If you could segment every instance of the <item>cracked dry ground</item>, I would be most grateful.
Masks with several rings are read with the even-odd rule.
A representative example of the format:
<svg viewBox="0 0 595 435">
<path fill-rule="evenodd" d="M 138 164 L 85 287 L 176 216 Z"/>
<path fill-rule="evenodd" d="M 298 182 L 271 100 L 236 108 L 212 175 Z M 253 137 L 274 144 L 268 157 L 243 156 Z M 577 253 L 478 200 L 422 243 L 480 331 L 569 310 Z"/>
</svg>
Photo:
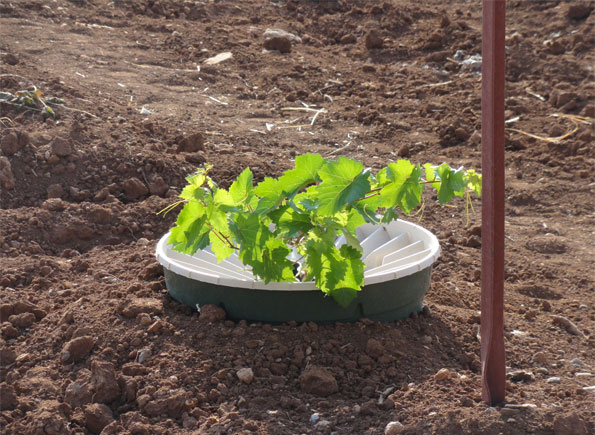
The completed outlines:
<svg viewBox="0 0 595 435">
<path fill-rule="evenodd" d="M 593 434 L 595 301 L 593 286 L 593 123 L 593 2 L 508 1 L 507 19 L 506 172 L 507 177 L 505 334 L 508 370 L 507 405 L 491 408 L 482 403 L 478 339 L 480 279 L 480 200 L 476 200 L 467 226 L 463 202 L 439 208 L 429 192 L 421 224 L 439 236 L 443 254 L 434 269 L 425 314 L 393 323 L 246 325 L 225 320 L 217 309 L 199 315 L 168 297 L 161 271 L 154 258 L 155 244 L 175 220 L 154 215 L 179 193 L 185 176 L 206 160 L 215 164 L 213 176 L 224 187 L 248 165 L 259 180 L 290 168 L 292 157 L 307 152 L 350 156 L 375 169 L 401 156 L 416 162 L 448 163 L 481 169 L 480 80 L 476 55 L 481 52 L 481 2 L 333 1 L 117 1 L 15 0 L 0 3 L 0 92 L 13 93 L 36 86 L 48 102 L 54 96 L 65 103 L 52 106 L 58 118 L 44 120 L 40 112 L 0 102 L 0 286 L 1 308 L 0 427 L 5 434 L 222 434 L 241 433 L 432 434 Z M 299 37 L 284 36 L 265 45 L 263 33 L 277 27 Z M 286 110 L 305 106 L 326 109 L 312 123 L 312 113 Z M 226 51 L 233 57 L 213 65 L 206 60 Z M 553 143 L 521 133 L 565 138 Z"/>
</svg>

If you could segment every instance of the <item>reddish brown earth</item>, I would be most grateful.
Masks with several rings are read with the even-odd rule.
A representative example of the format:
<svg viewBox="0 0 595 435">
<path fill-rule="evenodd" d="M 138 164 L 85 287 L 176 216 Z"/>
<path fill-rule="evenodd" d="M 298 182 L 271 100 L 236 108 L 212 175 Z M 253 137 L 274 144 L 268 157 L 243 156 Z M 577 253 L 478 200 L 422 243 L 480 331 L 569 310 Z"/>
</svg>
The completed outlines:
<svg viewBox="0 0 595 435">
<path fill-rule="evenodd" d="M 447 163 L 480 169 L 480 75 L 454 58 L 459 49 L 467 56 L 481 53 L 481 2 L 337 1 L 202 1 L 13 0 L 0 3 L 0 91 L 13 93 L 36 86 L 45 98 L 60 97 L 65 105 L 53 106 L 58 118 L 44 120 L 40 112 L 0 102 L 0 162 L 1 428 L 5 434 L 311 433 L 372 434 L 390 433 L 585 434 L 594 432 L 595 345 L 593 146 L 594 89 L 593 2 L 508 1 L 507 119 L 519 119 L 507 124 L 506 313 L 507 405 L 491 408 L 482 403 L 478 336 L 480 281 L 480 200 L 467 226 L 463 202 L 440 208 L 429 193 L 421 223 L 439 236 L 443 253 L 434 271 L 425 314 L 394 323 L 248 325 L 197 314 L 169 298 L 154 253 L 155 243 L 174 222 L 154 215 L 178 194 L 185 176 L 205 160 L 215 164 L 214 178 L 225 186 L 248 164 L 259 178 L 287 170 L 293 156 L 308 152 L 354 157 L 375 168 L 403 155 L 415 162 Z M 301 42 L 280 38 L 263 47 L 266 28 L 279 28 L 301 37 Z M 212 66 L 204 61 L 224 51 L 234 57 Z M 310 126 L 314 112 L 289 111 L 306 106 L 325 109 Z M 568 136 L 554 143 L 531 137 L 518 130 L 544 137 Z"/>
</svg>

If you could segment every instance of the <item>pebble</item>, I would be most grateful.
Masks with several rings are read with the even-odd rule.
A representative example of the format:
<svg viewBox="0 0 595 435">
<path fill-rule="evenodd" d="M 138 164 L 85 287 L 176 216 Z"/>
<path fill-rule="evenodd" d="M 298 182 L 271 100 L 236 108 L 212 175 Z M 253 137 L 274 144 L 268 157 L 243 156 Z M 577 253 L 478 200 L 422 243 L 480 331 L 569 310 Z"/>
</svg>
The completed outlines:
<svg viewBox="0 0 595 435">
<path fill-rule="evenodd" d="M 6 53 L 3 57 L 3 61 L 7 64 L 13 66 L 18 64 L 19 62 L 19 60 L 17 56 L 11 53 Z"/>
<path fill-rule="evenodd" d="M 135 177 L 131 177 L 122 183 L 122 188 L 125 193 L 126 197 L 129 201 L 137 199 L 146 195 L 149 191 L 142 181 Z"/>
<path fill-rule="evenodd" d="M 518 409 L 504 407 L 500 409 L 500 413 L 504 416 L 511 416 L 520 413 L 520 410 Z"/>
<path fill-rule="evenodd" d="M 66 343 L 64 347 L 60 356 L 61 361 L 66 364 L 78 361 L 83 359 L 88 356 L 95 345 L 95 340 L 91 336 L 84 335 L 75 338 Z"/>
<path fill-rule="evenodd" d="M 73 148 L 72 141 L 68 139 L 66 139 L 59 137 L 55 137 L 50 145 L 51 153 L 59 157 L 66 157 L 70 156 L 73 152 Z"/>
<path fill-rule="evenodd" d="M 310 417 L 310 423 L 314 425 L 319 421 L 320 417 L 318 413 L 313 413 Z"/>
<path fill-rule="evenodd" d="M 402 432 L 405 428 L 403 424 L 398 421 L 390 421 L 386 426 L 384 432 L 385 435 L 394 435 L 402 433 Z"/>
<path fill-rule="evenodd" d="M 250 368 L 240 368 L 236 373 L 237 376 L 239 380 L 243 383 L 247 384 L 251 384 L 254 378 L 254 374 L 252 369 Z"/>
<path fill-rule="evenodd" d="M 451 374 L 448 368 L 441 368 L 434 376 L 434 380 L 437 382 L 445 381 L 451 377 Z"/>
<path fill-rule="evenodd" d="M 575 358 L 571 360 L 571 364 L 576 367 L 583 367 L 584 365 L 584 364 L 580 359 L 576 358 Z"/>
<path fill-rule="evenodd" d="M 291 52 L 293 42 L 294 43 L 301 43 L 302 41 L 300 37 L 284 30 L 280 29 L 272 29 L 268 28 L 263 34 L 264 41 L 263 45 L 266 50 L 276 50 L 282 53 L 287 53 Z"/>
<path fill-rule="evenodd" d="M 573 322 L 566 318 L 562 316 L 552 316 L 553 322 L 556 325 L 564 329 L 569 333 L 580 337 L 584 337 L 584 335 Z"/>
<path fill-rule="evenodd" d="M 15 188 L 16 183 L 14 175 L 12 171 L 12 167 L 8 158 L 4 156 L 0 156 L 0 186 L 6 189 L 10 190 Z"/>
<path fill-rule="evenodd" d="M 205 60 L 203 63 L 207 65 L 215 65 L 221 63 L 225 61 L 233 58 L 233 54 L 230 52 L 223 52 L 216 55 Z"/>
<path fill-rule="evenodd" d="M 373 49 L 382 48 L 384 44 L 384 41 L 380 36 L 377 31 L 372 29 L 366 34 L 364 44 L 365 42 L 365 47 L 368 49 Z"/>
<path fill-rule="evenodd" d="M 591 373 L 587 372 L 578 372 L 574 374 L 576 375 L 575 376 L 579 378 L 587 378 L 593 376 Z"/>
<path fill-rule="evenodd" d="M 301 391 L 319 396 L 327 396 L 337 392 L 338 390 L 338 385 L 336 380 L 330 371 L 321 367 L 311 366 L 303 371 L 299 378 Z"/>
<path fill-rule="evenodd" d="M 142 363 L 146 361 L 150 358 L 152 354 L 150 350 L 148 349 L 142 349 L 138 354 L 137 359 L 139 363 Z"/>
<path fill-rule="evenodd" d="M 595 392 L 595 385 L 591 386 L 586 386 L 582 388 L 584 391 L 589 392 Z"/>
<path fill-rule="evenodd" d="M 510 372 L 508 375 L 509 379 L 513 382 L 529 382 L 534 380 L 534 376 L 532 372 L 531 371 L 521 370 L 517 370 Z"/>
<path fill-rule="evenodd" d="M 562 380 L 558 377 L 551 377 L 546 380 L 546 383 L 551 384 L 559 384 L 561 381 Z"/>
</svg>

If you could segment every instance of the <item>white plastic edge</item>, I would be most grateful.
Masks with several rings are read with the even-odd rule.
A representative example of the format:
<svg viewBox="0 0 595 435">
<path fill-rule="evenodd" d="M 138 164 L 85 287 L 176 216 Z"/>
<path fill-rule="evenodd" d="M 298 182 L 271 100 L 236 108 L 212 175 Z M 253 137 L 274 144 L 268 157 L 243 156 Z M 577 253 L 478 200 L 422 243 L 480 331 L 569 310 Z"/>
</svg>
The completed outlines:
<svg viewBox="0 0 595 435">
<path fill-rule="evenodd" d="M 218 285 L 240 288 L 276 291 L 309 291 L 317 289 L 314 282 L 278 282 L 265 284 L 264 282 L 248 278 L 244 279 L 238 279 L 231 276 L 220 276 L 204 267 L 193 267 L 187 262 L 178 261 L 167 254 L 174 251 L 166 244 L 170 233 L 166 233 L 159 241 L 156 247 L 156 259 L 164 268 L 184 277 L 203 282 Z M 406 264 L 401 264 L 393 269 L 389 269 L 377 274 L 369 275 L 364 271 L 364 286 L 398 279 L 418 272 L 432 265 L 440 257 L 440 248 L 438 240 L 434 234 L 419 225 L 398 219 L 384 226 L 389 233 L 408 232 L 411 241 L 421 240 L 424 246 L 423 250 L 429 252 L 422 258 Z"/>
</svg>

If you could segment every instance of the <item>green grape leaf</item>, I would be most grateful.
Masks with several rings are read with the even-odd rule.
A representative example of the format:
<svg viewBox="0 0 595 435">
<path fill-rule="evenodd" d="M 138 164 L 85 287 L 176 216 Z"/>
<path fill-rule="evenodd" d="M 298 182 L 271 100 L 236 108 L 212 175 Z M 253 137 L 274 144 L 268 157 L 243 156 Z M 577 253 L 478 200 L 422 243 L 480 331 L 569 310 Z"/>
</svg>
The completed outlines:
<svg viewBox="0 0 595 435">
<path fill-rule="evenodd" d="M 312 154 L 308 153 L 295 158 L 295 168 L 286 172 L 279 178 L 277 187 L 284 192 L 286 196 L 291 197 L 302 188 L 316 181 L 318 176 L 318 172 L 326 161 L 318 154 Z"/>
<path fill-rule="evenodd" d="M 209 237 L 211 244 L 211 249 L 216 256 L 218 263 L 228 258 L 235 250 L 226 242 L 222 239 L 220 234 L 219 236 L 212 230 Z"/>
<path fill-rule="evenodd" d="M 250 169 L 246 168 L 238 177 L 232 184 L 229 189 L 229 192 L 234 203 L 234 205 L 239 205 L 249 203 L 253 195 L 253 175 Z"/>
<path fill-rule="evenodd" d="M 291 251 L 284 242 L 275 238 L 271 237 L 266 240 L 262 254 L 262 261 L 253 265 L 253 273 L 262 278 L 265 283 L 273 281 L 278 282 L 288 282 L 295 281 L 295 276 L 293 272 L 293 268 L 294 264 L 287 258 Z"/>
<path fill-rule="evenodd" d="M 378 178 L 382 180 L 384 186 L 380 192 L 380 203 L 382 207 L 392 208 L 396 206 L 406 213 L 417 207 L 421 201 L 421 194 L 424 186 L 420 184 L 421 176 L 421 167 L 412 164 L 406 160 L 400 160 L 400 161 L 389 164 L 386 171 Z"/>
<path fill-rule="evenodd" d="M 298 213 L 295 209 L 287 208 L 276 223 L 277 227 L 276 234 L 281 237 L 288 238 L 293 238 L 306 233 L 312 229 L 313 225 L 310 219 L 310 215 L 302 213 Z"/>
<path fill-rule="evenodd" d="M 206 179 L 205 175 L 201 173 L 197 173 L 185 178 L 188 183 L 183 189 L 179 196 L 181 199 L 191 200 L 195 199 L 200 200 L 204 195 L 204 191 L 202 187 Z"/>
<path fill-rule="evenodd" d="M 313 278 L 318 288 L 328 295 L 332 297 L 338 289 L 343 289 L 337 295 L 336 301 L 344 307 L 348 305 L 363 285 L 364 277 L 363 271 L 365 266 L 361 259 L 361 255 L 358 250 L 346 244 L 337 249 L 334 244 L 325 243 L 326 235 L 319 237 L 312 236 L 306 243 L 305 250 L 305 266 L 308 271 L 308 277 Z"/>
<path fill-rule="evenodd" d="M 208 245 L 209 235 L 209 228 L 205 224 L 207 218 L 204 206 L 198 202 L 192 201 L 185 205 L 179 214 L 176 222 L 177 226 L 172 228 L 168 241 L 176 251 L 192 255 L 199 249 L 202 249 Z"/>
<path fill-rule="evenodd" d="M 476 173 L 476 170 L 470 169 L 466 171 L 464 179 L 466 184 L 469 188 L 475 192 L 478 197 L 481 197 L 482 189 L 482 178 L 481 174 Z"/>
<path fill-rule="evenodd" d="M 254 192 L 260 199 L 256 208 L 255 213 L 263 215 L 280 205 L 283 199 L 283 192 L 280 187 L 278 180 L 268 177 L 267 177 L 254 188 Z"/>
<path fill-rule="evenodd" d="M 389 223 L 393 221 L 393 220 L 397 220 L 399 216 L 398 211 L 397 209 L 393 208 L 389 208 L 387 209 L 386 209 L 382 217 L 381 222 L 384 223 Z"/>
<path fill-rule="evenodd" d="M 441 205 L 448 202 L 455 196 L 463 196 L 465 189 L 464 173 L 461 169 L 453 170 L 448 164 L 444 163 L 436 169 L 437 174 L 440 178 L 441 182 L 438 191 L 438 199 Z"/>
<path fill-rule="evenodd" d="M 363 252 L 363 249 L 359 241 L 355 235 L 348 231 L 343 231 L 343 234 L 345 238 L 347 245 L 348 245 L 360 252 L 360 256 Z"/>
<path fill-rule="evenodd" d="M 339 157 L 337 161 L 330 161 L 319 170 L 319 175 L 322 182 L 317 188 L 319 206 L 316 213 L 322 216 L 330 216 L 342 210 L 346 204 L 350 204 L 364 197 L 366 193 L 370 190 L 369 173 L 363 171 L 364 168 L 362 163 L 343 157 Z"/>
</svg>

